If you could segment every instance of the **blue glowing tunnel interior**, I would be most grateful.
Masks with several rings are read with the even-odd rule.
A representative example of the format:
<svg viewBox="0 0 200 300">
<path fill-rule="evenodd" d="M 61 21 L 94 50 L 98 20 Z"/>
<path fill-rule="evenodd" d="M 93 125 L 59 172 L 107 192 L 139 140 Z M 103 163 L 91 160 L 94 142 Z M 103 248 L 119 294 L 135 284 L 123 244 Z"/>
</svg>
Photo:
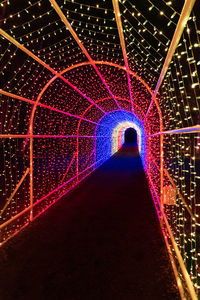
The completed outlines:
<svg viewBox="0 0 200 300">
<path fill-rule="evenodd" d="M 101 159 L 101 164 L 109 158 L 113 153 L 113 144 L 118 137 L 116 135 L 113 139 L 113 133 L 116 128 L 122 124 L 122 126 L 128 122 L 134 123 L 134 125 L 138 128 L 139 132 L 136 133 L 140 135 L 140 142 L 141 146 L 140 151 L 140 155 L 144 166 L 145 144 L 145 135 L 143 125 L 141 121 L 132 113 L 127 111 L 114 111 L 110 113 L 109 113 L 102 118 L 97 126 L 96 131 L 96 161 L 98 167 L 99 165 L 98 161 L 99 162 Z M 125 130 L 131 126 L 127 126 L 121 134 L 125 135 L 124 134 Z M 124 137 L 123 135 L 122 140 L 124 143 Z"/>
</svg>

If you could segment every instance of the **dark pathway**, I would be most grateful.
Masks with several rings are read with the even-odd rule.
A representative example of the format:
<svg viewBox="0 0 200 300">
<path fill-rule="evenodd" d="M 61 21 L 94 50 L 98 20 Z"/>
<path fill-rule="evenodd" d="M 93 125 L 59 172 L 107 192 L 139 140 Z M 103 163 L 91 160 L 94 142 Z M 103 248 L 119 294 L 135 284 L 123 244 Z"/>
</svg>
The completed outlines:
<svg viewBox="0 0 200 300">
<path fill-rule="evenodd" d="M 9 242 L 0 251 L 0 300 L 16 300 L 20 299 L 33 300 L 123 300 L 162 299 L 177 300 L 179 296 L 168 256 L 162 236 L 156 214 L 142 168 L 140 158 L 132 153 L 133 147 L 124 147 L 86 180 L 65 198 L 61 200 L 30 226 Z"/>
</svg>

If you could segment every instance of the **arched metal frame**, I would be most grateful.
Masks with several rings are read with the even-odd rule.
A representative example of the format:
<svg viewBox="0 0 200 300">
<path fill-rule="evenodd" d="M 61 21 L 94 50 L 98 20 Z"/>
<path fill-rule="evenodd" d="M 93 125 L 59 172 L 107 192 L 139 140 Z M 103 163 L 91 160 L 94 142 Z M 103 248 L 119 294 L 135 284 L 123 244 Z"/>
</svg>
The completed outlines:
<svg viewBox="0 0 200 300">
<path fill-rule="evenodd" d="M 118 68 L 127 72 L 141 82 L 153 98 L 153 92 L 146 82 L 138 76 L 134 71 L 128 70 L 124 67 L 117 64 L 108 62 L 100 61 L 94 61 L 92 62 L 85 62 L 74 65 L 65 69 L 61 72 L 57 74 L 46 83 L 39 94 L 34 104 L 34 108 L 33 108 L 30 120 L 30 125 L 29 129 L 30 135 L 33 135 L 34 116 L 35 116 L 36 109 L 43 95 L 49 86 L 59 77 L 73 69 L 88 65 L 95 64 L 99 64 L 106 65 Z M 33 139 L 31 136 L 30 141 L 30 208 L 31 206 L 30 213 L 30 220 L 34 219 L 33 218 Z M 92 104 L 88 107 L 82 115 L 79 121 L 77 129 L 77 150 L 76 154 L 77 166 L 77 183 L 78 181 L 79 168 L 78 163 L 79 141 L 79 130 L 82 119 L 89 109 L 94 105 L 100 102 L 111 98 L 107 98 L 101 99 Z M 161 181 L 161 194 L 162 196 L 163 182 L 163 142 L 162 135 L 160 139 L 161 140 L 160 144 L 161 150 L 161 167 L 160 171 Z M 157 108 L 160 122 L 160 132 L 162 132 L 163 128 L 162 113 L 157 99 L 155 98 L 154 100 Z M 132 109 L 135 104 L 133 102 Z M 137 109 L 141 110 L 137 105 Z M 128 102 L 132 102 L 129 99 Z"/>
</svg>

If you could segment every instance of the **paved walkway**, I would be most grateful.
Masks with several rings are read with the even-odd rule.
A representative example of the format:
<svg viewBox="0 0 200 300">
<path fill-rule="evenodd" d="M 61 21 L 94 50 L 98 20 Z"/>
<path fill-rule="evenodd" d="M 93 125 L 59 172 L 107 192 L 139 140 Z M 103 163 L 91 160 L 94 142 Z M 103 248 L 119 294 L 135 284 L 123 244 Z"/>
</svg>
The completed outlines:
<svg viewBox="0 0 200 300">
<path fill-rule="evenodd" d="M 0 300 L 16 300 L 20 299 L 33 300 L 123 300 L 164 299 L 175 300 L 179 298 L 173 273 L 160 229 L 155 210 L 142 167 L 140 159 L 136 152 L 132 152 L 133 148 L 125 147 L 111 158 L 73 191 L 58 202 L 30 226 L 9 242 L 0 251 Z"/>
</svg>

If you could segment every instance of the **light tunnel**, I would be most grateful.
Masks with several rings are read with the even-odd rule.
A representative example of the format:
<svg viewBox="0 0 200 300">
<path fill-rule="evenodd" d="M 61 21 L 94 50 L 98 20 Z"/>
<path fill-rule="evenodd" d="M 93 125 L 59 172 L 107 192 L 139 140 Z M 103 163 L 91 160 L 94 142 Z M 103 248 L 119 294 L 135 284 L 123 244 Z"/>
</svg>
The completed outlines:
<svg viewBox="0 0 200 300">
<path fill-rule="evenodd" d="M 199 167 L 200 131 L 200 90 L 199 86 L 200 70 L 200 40 L 199 1 L 186 0 L 184 4 L 180 1 L 161 1 L 99 0 L 94 3 L 88 0 L 36 0 L 24 1 L 16 0 L 12 6 L 10 0 L 2 0 L 0 4 L 1 15 L 0 28 L 1 43 L 0 48 L 0 233 L 0 245 L 3 245 L 76 186 L 117 151 L 124 141 L 124 131 L 131 126 L 137 131 L 139 152 L 152 196 L 182 299 L 197 299 L 200 288 L 200 175 Z"/>
<path fill-rule="evenodd" d="M 12 146 L 19 149 L 15 157 L 15 165 L 19 167 L 18 174 L 19 178 L 23 178 L 23 183 L 16 182 L 17 189 L 15 195 L 20 198 L 23 192 L 24 203 L 17 204 L 14 218 L 7 209 L 12 201 L 6 203 L 2 210 L 2 218 L 7 226 L 1 228 L 5 235 L 3 239 L 9 238 L 10 234 L 8 228 L 16 222 L 17 231 L 29 223 L 29 218 L 34 219 L 99 166 L 118 150 L 122 143 L 124 130 L 131 126 L 138 131 L 140 155 L 145 169 L 148 149 L 145 138 L 149 133 L 148 121 L 143 122 L 145 114 L 141 106 L 150 103 L 152 92 L 148 85 L 135 73 L 130 72 L 130 76 L 133 86 L 137 91 L 138 96 L 132 104 L 127 93 L 126 71 L 119 65 L 114 65 L 107 62 L 99 62 L 100 66 L 108 76 L 112 75 L 111 81 L 117 80 L 117 86 L 112 87 L 119 89 L 120 94 L 116 97 L 109 97 L 100 79 L 91 76 L 92 66 L 87 64 L 78 64 L 61 72 L 67 77 L 71 76 L 70 83 L 76 80 L 76 85 L 82 85 L 81 92 L 75 90 L 56 76 L 49 80 L 40 91 L 35 102 L 23 97 L 17 98 L 19 107 L 18 118 L 19 129 L 15 129 L 21 134 L 7 135 L 8 139 L 2 139 L 4 148 L 12 141 L 17 144 Z M 83 83 L 81 74 L 90 73 Z M 72 97 L 72 102 L 66 101 L 67 97 Z M 94 89 L 94 78 L 98 87 Z M 154 104 L 155 115 L 158 105 Z M 160 125 L 159 118 L 157 124 L 159 131 Z M 27 117 L 23 114 L 27 110 Z M 154 140 L 160 140 L 157 136 Z M 23 121 L 24 127 L 20 126 Z M 8 234 L 7 238 L 4 229 Z M 122 84 L 118 84 L 119 79 Z"/>
</svg>

